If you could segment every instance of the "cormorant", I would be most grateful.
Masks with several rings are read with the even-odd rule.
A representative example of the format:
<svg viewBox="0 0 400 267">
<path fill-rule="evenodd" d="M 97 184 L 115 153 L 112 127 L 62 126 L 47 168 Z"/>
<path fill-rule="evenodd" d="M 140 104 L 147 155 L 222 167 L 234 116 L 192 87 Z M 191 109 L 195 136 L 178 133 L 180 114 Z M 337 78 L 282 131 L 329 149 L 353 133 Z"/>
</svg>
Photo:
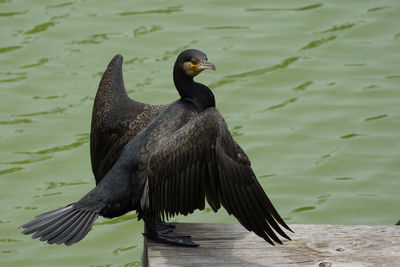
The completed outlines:
<svg viewBox="0 0 400 267">
<path fill-rule="evenodd" d="M 178 214 L 187 215 L 197 209 L 205 209 L 205 198 L 215 213 L 223 205 L 229 214 L 233 214 L 246 229 L 255 233 L 273 245 L 273 241 L 281 243 L 276 233 L 290 240 L 278 224 L 291 231 L 275 209 L 257 180 L 246 154 L 233 139 L 222 116 L 215 107 L 214 95 L 208 87 L 192 79 L 205 69 L 215 69 L 215 65 L 207 61 L 206 55 L 199 50 L 189 49 L 180 53 L 173 67 L 173 79 L 180 98 L 169 105 L 150 105 L 137 102 L 129 98 L 124 87 L 122 72 L 122 55 L 116 55 L 109 64 L 101 80 L 93 108 L 90 144 L 92 169 L 96 180 L 96 187 L 76 202 L 61 208 L 38 215 L 34 220 L 21 226 L 24 235 L 34 233 L 33 237 L 51 243 L 71 245 L 84 238 L 99 215 L 109 218 L 120 216 L 135 209 L 139 219 L 145 220 L 145 234 L 148 238 L 168 244 L 186 246 L 198 246 L 187 236 L 182 236 L 171 231 L 172 225 L 164 223 L 168 218 Z"/>
</svg>

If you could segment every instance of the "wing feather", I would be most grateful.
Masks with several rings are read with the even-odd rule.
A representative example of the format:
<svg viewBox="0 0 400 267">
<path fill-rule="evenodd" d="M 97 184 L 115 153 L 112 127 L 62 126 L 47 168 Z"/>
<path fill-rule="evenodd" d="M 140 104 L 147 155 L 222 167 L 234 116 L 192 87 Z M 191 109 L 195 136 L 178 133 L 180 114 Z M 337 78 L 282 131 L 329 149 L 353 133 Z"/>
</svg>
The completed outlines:
<svg viewBox="0 0 400 267">
<path fill-rule="evenodd" d="M 285 238 L 290 239 L 278 224 L 291 231 L 278 214 L 256 178 L 246 155 L 237 143 L 233 140 L 224 120 L 216 109 L 210 108 L 199 115 L 169 137 L 162 138 L 151 153 L 148 165 L 149 196 L 151 205 L 156 206 L 157 216 L 164 218 L 164 213 L 168 217 L 179 213 L 186 215 L 197 209 L 204 209 L 204 199 L 206 199 L 214 211 L 218 210 L 222 204 L 229 214 L 233 214 L 246 229 L 252 231 L 272 244 L 281 242 L 276 233 Z"/>
<path fill-rule="evenodd" d="M 118 159 L 125 145 L 137 135 L 141 131 L 157 116 L 165 109 L 167 105 L 150 105 L 135 101 L 129 98 L 124 85 L 122 65 L 123 59 L 121 55 L 116 55 L 110 62 L 104 72 L 97 91 L 94 103 L 91 124 L 90 147 L 92 170 L 96 180 L 96 185 L 100 182 Z"/>
</svg>

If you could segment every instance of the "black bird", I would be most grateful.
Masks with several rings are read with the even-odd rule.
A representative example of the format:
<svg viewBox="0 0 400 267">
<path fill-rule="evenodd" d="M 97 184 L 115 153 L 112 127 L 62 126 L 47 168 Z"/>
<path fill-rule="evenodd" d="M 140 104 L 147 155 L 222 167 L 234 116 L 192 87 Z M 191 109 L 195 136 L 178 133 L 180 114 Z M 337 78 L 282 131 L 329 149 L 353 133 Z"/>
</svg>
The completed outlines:
<svg viewBox="0 0 400 267">
<path fill-rule="evenodd" d="M 169 105 L 150 105 L 137 102 L 129 98 L 124 87 L 122 72 L 122 56 L 118 55 L 110 62 L 101 80 L 93 108 L 90 144 L 92 169 L 96 180 L 96 187 L 75 203 L 37 216 L 34 220 L 21 226 L 24 235 L 34 233 L 33 237 L 51 243 L 71 245 L 84 238 L 99 215 L 109 218 L 120 216 L 135 209 L 139 219 L 145 220 L 145 233 L 148 238 L 168 244 L 186 246 L 198 246 L 187 236 L 181 236 L 172 231 L 173 226 L 165 223 L 168 218 L 178 214 L 187 215 L 197 209 L 205 209 L 205 198 L 215 213 L 222 206 L 240 222 L 247 230 L 252 231 L 273 245 L 273 241 L 281 243 L 276 233 L 290 240 L 278 224 L 291 231 L 275 209 L 257 180 L 245 153 L 233 139 L 222 116 L 215 107 L 214 95 L 208 87 L 194 81 L 193 77 L 206 69 L 215 69 L 215 65 L 207 61 L 206 55 L 199 50 L 189 49 L 182 52 L 176 60 L 173 71 L 174 84 L 180 95 L 179 99 Z"/>
</svg>

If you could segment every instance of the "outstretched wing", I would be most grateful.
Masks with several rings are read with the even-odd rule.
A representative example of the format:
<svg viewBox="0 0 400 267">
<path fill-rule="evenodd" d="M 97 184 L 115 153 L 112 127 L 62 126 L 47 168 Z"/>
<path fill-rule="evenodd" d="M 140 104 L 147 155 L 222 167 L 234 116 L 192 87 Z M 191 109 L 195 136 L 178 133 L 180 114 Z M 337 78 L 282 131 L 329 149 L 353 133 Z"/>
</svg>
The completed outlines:
<svg viewBox="0 0 400 267">
<path fill-rule="evenodd" d="M 133 115 L 133 120 L 138 114 L 131 114 L 131 110 L 139 113 L 144 104 L 131 101 L 127 95 L 123 80 L 122 67 L 123 56 L 117 54 L 109 63 L 101 79 L 94 103 L 92 115 L 90 142 L 90 147 L 92 168 L 97 184 L 103 178 L 118 157 L 123 147 L 119 145 L 119 141 L 125 134 L 129 127 L 129 115 Z"/>
<path fill-rule="evenodd" d="M 274 230 L 285 238 L 290 239 L 283 231 L 277 223 L 291 231 L 284 221 L 280 217 L 257 180 L 246 155 L 233 139 L 222 116 L 215 108 L 210 108 L 199 115 L 171 136 L 161 140 L 150 156 L 148 171 L 148 187 L 142 196 L 141 205 L 145 213 L 152 214 L 161 219 L 181 213 L 185 215 L 192 212 L 196 209 L 204 209 L 205 197 L 213 210 L 217 211 L 222 203 L 229 214 L 233 214 L 246 229 L 254 232 L 268 242 L 273 244 L 272 240 L 281 243 Z"/>
<path fill-rule="evenodd" d="M 134 137 L 156 116 L 166 107 L 162 105 L 158 106 L 141 103 L 130 99 L 126 91 L 123 80 L 122 64 L 123 58 L 121 55 L 116 55 L 110 62 L 101 79 L 94 103 L 92 116 L 90 142 L 90 147 L 92 168 L 97 184 L 101 181 L 117 160 L 124 146 Z"/>
</svg>

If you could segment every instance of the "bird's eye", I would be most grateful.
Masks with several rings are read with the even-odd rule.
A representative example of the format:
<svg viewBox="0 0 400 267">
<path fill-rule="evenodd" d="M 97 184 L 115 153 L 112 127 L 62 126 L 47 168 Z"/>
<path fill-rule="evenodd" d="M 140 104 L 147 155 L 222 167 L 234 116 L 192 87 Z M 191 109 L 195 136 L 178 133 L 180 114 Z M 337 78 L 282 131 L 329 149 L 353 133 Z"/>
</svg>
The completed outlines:
<svg viewBox="0 0 400 267">
<path fill-rule="evenodd" d="M 192 64 L 197 65 L 199 62 L 199 60 L 195 58 L 192 58 L 191 61 Z"/>
</svg>

